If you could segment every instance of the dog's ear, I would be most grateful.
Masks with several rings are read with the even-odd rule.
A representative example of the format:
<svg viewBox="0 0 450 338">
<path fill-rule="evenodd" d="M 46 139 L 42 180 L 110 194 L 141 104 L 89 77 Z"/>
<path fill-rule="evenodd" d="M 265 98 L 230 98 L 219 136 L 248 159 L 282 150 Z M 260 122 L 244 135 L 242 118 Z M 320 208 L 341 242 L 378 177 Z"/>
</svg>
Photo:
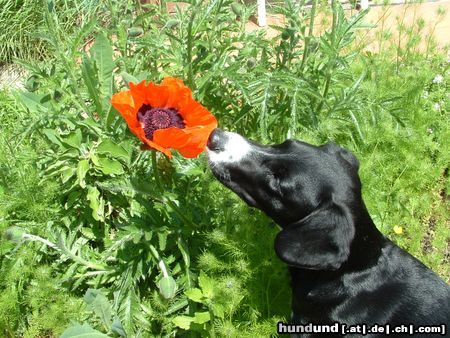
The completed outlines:
<svg viewBox="0 0 450 338">
<path fill-rule="evenodd" d="M 331 142 L 324 145 L 322 147 L 324 150 L 331 154 L 336 154 L 334 155 L 339 156 L 346 161 L 354 168 L 358 171 L 360 165 L 358 160 L 353 153 L 346 149 L 339 146 L 334 143 Z"/>
<path fill-rule="evenodd" d="M 289 265 L 301 268 L 316 270 L 337 270 L 348 258 L 350 251 L 350 245 L 355 231 L 352 219 L 345 207 L 344 208 L 334 203 L 324 207 L 320 207 L 304 219 L 296 223 L 291 224 L 287 226 L 276 236 L 275 243 L 275 250 L 279 258 Z"/>
<path fill-rule="evenodd" d="M 343 148 L 342 147 L 338 154 L 340 156 L 354 167 L 358 172 L 360 165 L 358 160 L 353 153 Z"/>
</svg>

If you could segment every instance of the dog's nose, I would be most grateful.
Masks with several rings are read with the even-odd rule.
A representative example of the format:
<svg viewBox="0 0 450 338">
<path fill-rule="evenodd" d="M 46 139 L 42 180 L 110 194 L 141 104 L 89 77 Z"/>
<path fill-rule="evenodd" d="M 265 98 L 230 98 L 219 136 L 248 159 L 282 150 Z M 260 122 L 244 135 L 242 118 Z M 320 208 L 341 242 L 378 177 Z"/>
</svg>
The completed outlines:
<svg viewBox="0 0 450 338">
<path fill-rule="evenodd" d="M 224 149 L 224 145 L 226 137 L 225 132 L 218 128 L 217 128 L 213 130 L 213 131 L 210 135 L 207 144 L 208 149 L 212 151 L 223 151 Z"/>
</svg>

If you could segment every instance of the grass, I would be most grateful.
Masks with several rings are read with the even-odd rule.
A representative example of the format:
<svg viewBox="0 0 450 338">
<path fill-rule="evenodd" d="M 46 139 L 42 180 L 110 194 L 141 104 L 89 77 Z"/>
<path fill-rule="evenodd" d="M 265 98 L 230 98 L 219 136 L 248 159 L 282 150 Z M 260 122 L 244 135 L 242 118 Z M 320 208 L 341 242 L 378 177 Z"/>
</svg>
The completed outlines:
<svg viewBox="0 0 450 338">
<path fill-rule="evenodd" d="M 33 74 L 24 93 L 1 91 L 0 176 L 0 233 L 11 241 L 0 241 L 0 331 L 4 336 L 51 337 L 78 332 L 102 332 L 111 336 L 232 336 L 257 337 L 273 335 L 278 321 L 289 318 L 290 291 L 286 266 L 275 256 L 272 243 L 279 228 L 262 213 L 247 206 L 213 178 L 203 155 L 193 161 L 176 156 L 171 160 L 138 149 L 137 144 L 108 102 L 112 92 L 121 89 L 128 80 L 155 79 L 168 75 L 182 77 L 194 90 L 194 95 L 217 116 L 223 129 L 236 131 L 259 142 L 275 143 L 292 136 L 317 145 L 331 140 L 353 151 L 361 162 L 360 172 L 366 204 L 378 228 L 449 282 L 450 239 L 448 235 L 449 157 L 449 64 L 443 52 L 423 53 L 416 48 L 403 49 L 383 39 L 384 49 L 378 54 L 360 51 L 354 33 L 364 19 L 360 17 L 346 18 L 336 2 L 329 31 L 321 35 L 308 29 L 309 12 L 290 3 L 276 10 L 287 15 L 286 27 L 277 27 L 283 34 L 268 41 L 259 33 L 246 33 L 244 24 L 252 11 L 245 6 L 239 9 L 240 21 L 228 1 L 197 2 L 171 16 L 157 6 L 107 2 L 105 7 L 88 2 L 79 8 L 39 6 L 48 60 L 37 54 L 17 61 Z M 82 23 L 77 30 L 66 19 L 77 8 L 81 14 L 74 19 Z M 406 37 L 416 42 L 420 30 L 406 30 Z M 90 53 L 83 52 L 86 43 L 94 43 Z"/>
<path fill-rule="evenodd" d="M 2 10 L 0 13 L 0 39 L 2 43 L 0 47 L 0 64 L 12 62 L 14 58 L 25 60 L 42 60 L 51 56 L 47 39 L 44 29 L 45 21 L 43 8 L 46 6 L 50 9 L 59 14 L 59 25 L 64 32 L 72 32 L 78 25 L 91 18 L 94 12 L 98 10 L 99 5 L 97 1 L 88 0 L 83 2 L 75 1 L 44 1 L 20 0 L 16 1 L 12 0 L 2 0 L 0 3 Z"/>
</svg>

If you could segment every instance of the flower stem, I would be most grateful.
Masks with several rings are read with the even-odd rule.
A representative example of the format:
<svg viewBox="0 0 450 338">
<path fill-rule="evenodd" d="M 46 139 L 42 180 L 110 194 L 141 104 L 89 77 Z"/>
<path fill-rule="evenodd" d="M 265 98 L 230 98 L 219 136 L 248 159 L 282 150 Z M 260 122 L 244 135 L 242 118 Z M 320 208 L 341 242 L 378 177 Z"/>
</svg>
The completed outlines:
<svg viewBox="0 0 450 338">
<path fill-rule="evenodd" d="M 192 228 L 196 228 L 197 226 L 192 221 L 187 218 L 174 202 L 168 198 L 163 198 L 163 199 L 172 210 L 187 224 Z M 156 155 L 156 151 L 152 151 L 152 161 L 153 171 L 156 183 L 156 185 L 160 193 L 163 195 L 164 191 L 164 189 L 161 181 L 159 175 L 159 171 L 157 165 Z"/>
<path fill-rule="evenodd" d="M 192 51 L 193 45 L 192 47 L 193 37 L 193 23 L 197 12 L 197 8 L 195 8 L 191 15 L 188 25 L 187 30 L 187 59 L 186 61 L 188 69 L 187 72 L 187 81 L 188 85 L 191 89 L 195 89 L 195 85 L 193 80 L 192 59 Z"/>
<path fill-rule="evenodd" d="M 310 14 L 310 20 L 309 24 L 308 35 L 305 40 L 305 44 L 304 49 L 302 61 L 300 66 L 300 70 L 303 71 L 307 57 L 308 57 L 310 44 L 311 37 L 313 36 L 313 32 L 315 16 L 316 14 L 317 0 L 313 0 L 312 2 L 312 6 Z"/>
<path fill-rule="evenodd" d="M 169 275 L 166 266 L 164 262 L 160 256 L 158 252 L 154 246 L 150 244 L 150 246 L 149 244 L 150 250 L 153 256 L 158 262 L 158 266 L 160 270 L 165 278 L 169 277 Z"/>
</svg>

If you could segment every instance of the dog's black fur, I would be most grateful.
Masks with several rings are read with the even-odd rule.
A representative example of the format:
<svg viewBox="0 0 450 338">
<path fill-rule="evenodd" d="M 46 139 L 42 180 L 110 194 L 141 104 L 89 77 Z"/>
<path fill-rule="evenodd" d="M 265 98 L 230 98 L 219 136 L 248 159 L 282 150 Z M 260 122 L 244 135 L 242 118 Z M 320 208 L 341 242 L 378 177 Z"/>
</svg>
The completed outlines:
<svg viewBox="0 0 450 338">
<path fill-rule="evenodd" d="M 404 324 L 445 325 L 450 329 L 450 287 L 441 278 L 419 261 L 383 236 L 374 225 L 361 196 L 361 183 L 358 175 L 359 163 L 352 153 L 334 144 L 315 146 L 299 141 L 289 140 L 279 145 L 265 146 L 246 140 L 251 144 L 252 154 L 236 163 L 215 164 L 211 166 L 216 177 L 250 205 L 263 211 L 282 227 L 275 240 L 275 251 L 279 258 L 288 264 L 291 275 L 293 322 L 299 324 L 331 324 L 335 323 L 379 325 L 389 324 L 393 326 Z M 208 148 L 218 152 L 226 141 L 226 136 L 220 129 L 216 129 L 209 139 Z"/>
</svg>

